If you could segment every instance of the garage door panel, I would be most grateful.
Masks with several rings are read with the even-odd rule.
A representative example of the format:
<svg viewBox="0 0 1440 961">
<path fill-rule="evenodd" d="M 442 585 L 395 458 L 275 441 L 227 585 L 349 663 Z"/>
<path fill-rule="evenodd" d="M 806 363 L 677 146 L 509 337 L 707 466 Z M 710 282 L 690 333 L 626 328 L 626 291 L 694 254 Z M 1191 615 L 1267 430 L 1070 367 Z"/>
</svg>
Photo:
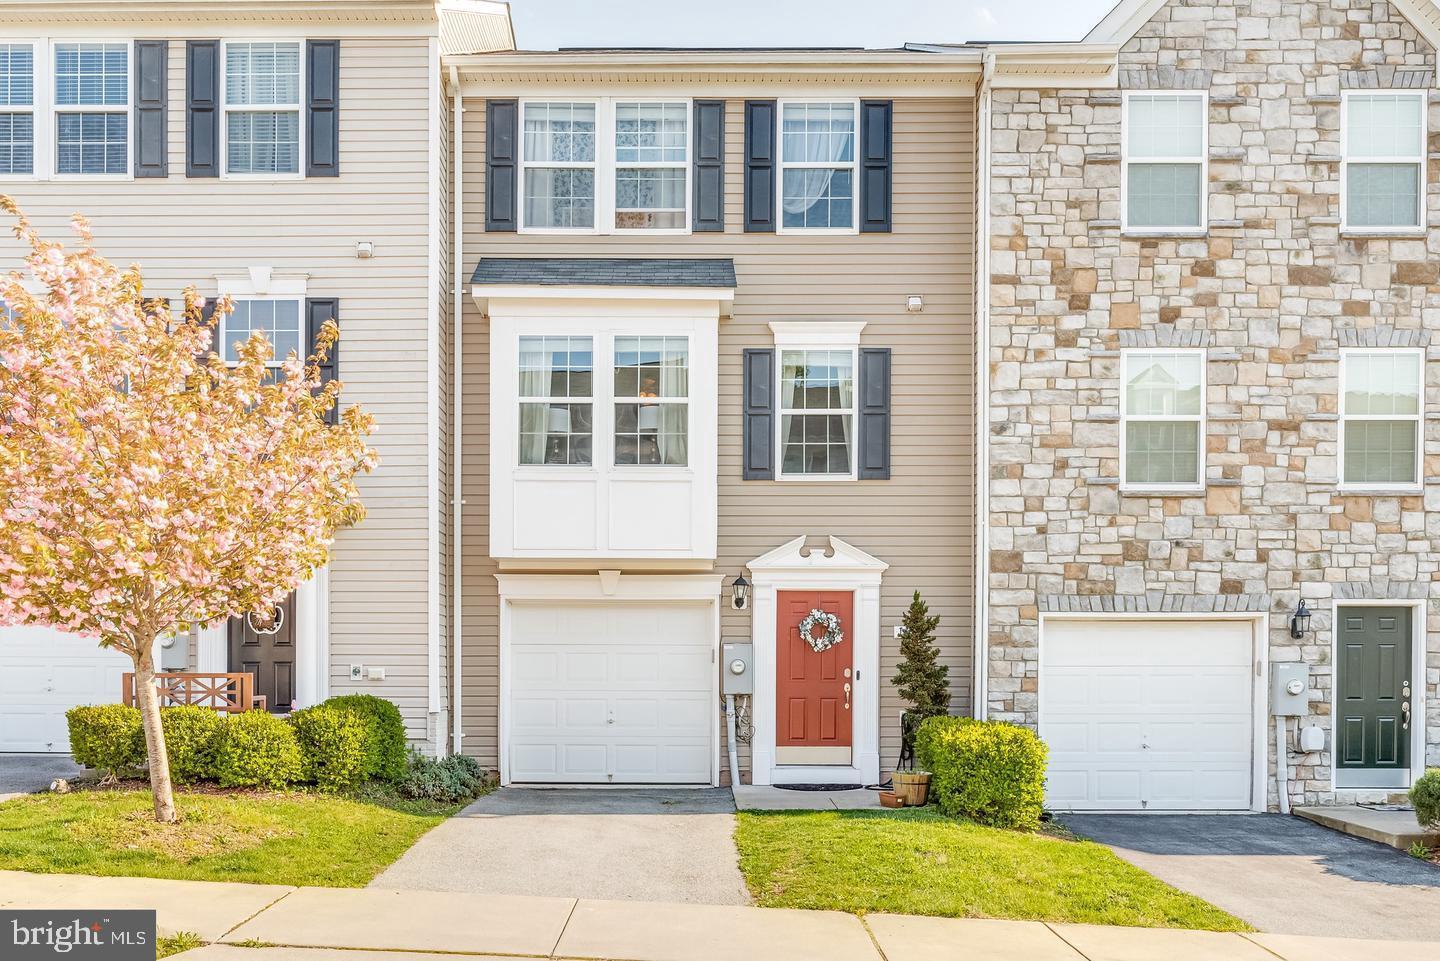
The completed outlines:
<svg viewBox="0 0 1440 961">
<path fill-rule="evenodd" d="M 30 753 L 60 753 L 69 752 L 68 731 L 64 713 L 74 705 L 113 703 L 120 701 L 122 674 L 131 667 L 128 656 L 100 647 L 95 639 L 72 636 L 46 627 L 0 628 L 0 751 Z"/>
</svg>

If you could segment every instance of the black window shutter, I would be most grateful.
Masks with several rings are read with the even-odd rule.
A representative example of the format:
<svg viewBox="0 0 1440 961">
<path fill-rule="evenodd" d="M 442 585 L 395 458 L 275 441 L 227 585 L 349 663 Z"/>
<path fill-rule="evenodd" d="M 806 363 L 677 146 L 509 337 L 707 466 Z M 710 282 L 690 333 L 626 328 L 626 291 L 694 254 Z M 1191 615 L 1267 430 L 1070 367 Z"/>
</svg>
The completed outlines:
<svg viewBox="0 0 1440 961">
<path fill-rule="evenodd" d="M 861 178 L 860 191 L 861 205 L 860 232 L 890 232 L 892 219 L 893 101 L 866 100 L 861 102 Z"/>
<path fill-rule="evenodd" d="M 696 100 L 694 104 L 693 212 L 692 227 L 695 232 L 724 231 L 724 181 L 723 164 L 725 144 L 725 100 Z"/>
<path fill-rule="evenodd" d="M 218 177 L 220 172 L 219 159 L 219 40 L 193 40 L 187 41 L 186 58 L 186 177 Z"/>
<path fill-rule="evenodd" d="M 490 232 L 514 232 L 517 228 L 517 194 L 518 100 L 491 100 L 486 101 L 486 230 Z"/>
<path fill-rule="evenodd" d="M 745 102 L 745 125 L 744 228 L 746 232 L 775 232 L 776 149 L 776 101 L 751 100 Z"/>
<path fill-rule="evenodd" d="M 742 476 L 744 480 L 771 480 L 775 479 L 774 426 L 775 354 L 773 349 L 746 348 L 743 352 L 743 469 Z"/>
<path fill-rule="evenodd" d="M 307 298 L 306 303 L 305 345 L 308 352 L 314 352 L 316 339 L 324 322 L 333 319 L 338 323 L 339 299 L 333 298 Z M 325 361 L 319 365 L 322 385 L 338 377 L 338 357 L 340 345 L 338 341 L 331 346 L 329 354 Z M 327 413 L 326 421 L 334 424 L 338 418 L 339 409 L 338 405 Z"/>
<path fill-rule="evenodd" d="M 340 40 L 308 40 L 306 46 L 307 55 L 306 78 L 306 116 L 307 144 L 306 177 L 339 177 L 339 72 Z"/>
<path fill-rule="evenodd" d="M 168 40 L 136 40 L 135 45 L 135 146 L 134 176 L 138 178 L 163 178 L 168 176 L 167 138 L 168 54 Z"/>
<path fill-rule="evenodd" d="M 891 349 L 862 347 L 859 351 L 859 413 L 857 475 L 859 479 L 890 479 L 891 417 Z"/>
<path fill-rule="evenodd" d="M 207 362 L 210 355 L 219 352 L 219 333 L 218 324 L 214 324 L 216 309 L 217 297 L 207 297 L 201 309 L 202 320 L 207 324 L 210 337 L 210 343 L 197 357 L 198 361 L 203 364 Z"/>
</svg>

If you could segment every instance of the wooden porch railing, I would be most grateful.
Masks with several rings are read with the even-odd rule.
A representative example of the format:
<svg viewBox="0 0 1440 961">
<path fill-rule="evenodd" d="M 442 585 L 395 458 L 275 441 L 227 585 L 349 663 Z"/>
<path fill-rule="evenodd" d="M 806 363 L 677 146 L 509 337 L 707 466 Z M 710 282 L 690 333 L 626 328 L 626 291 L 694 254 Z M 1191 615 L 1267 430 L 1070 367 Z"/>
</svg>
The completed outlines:
<svg viewBox="0 0 1440 961">
<path fill-rule="evenodd" d="M 208 707 L 227 713 L 238 713 L 250 710 L 266 710 L 267 704 L 265 696 L 254 694 L 254 675 L 247 673 L 164 672 L 155 674 L 155 679 L 162 706 L 193 705 Z M 135 705 L 135 676 L 132 671 L 122 674 L 122 702 L 128 706 Z"/>
</svg>

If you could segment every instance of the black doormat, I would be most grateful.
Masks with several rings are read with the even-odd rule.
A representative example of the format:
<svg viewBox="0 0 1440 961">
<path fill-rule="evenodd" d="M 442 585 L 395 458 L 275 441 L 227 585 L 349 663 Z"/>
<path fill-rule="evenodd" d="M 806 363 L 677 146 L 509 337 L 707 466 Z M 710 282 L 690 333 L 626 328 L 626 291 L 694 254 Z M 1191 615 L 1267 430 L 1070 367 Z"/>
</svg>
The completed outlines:
<svg viewBox="0 0 1440 961">
<path fill-rule="evenodd" d="M 857 790 L 861 788 L 861 784 L 826 784 L 810 783 L 808 784 L 778 784 L 773 786 L 783 790 L 815 792 Z"/>
</svg>

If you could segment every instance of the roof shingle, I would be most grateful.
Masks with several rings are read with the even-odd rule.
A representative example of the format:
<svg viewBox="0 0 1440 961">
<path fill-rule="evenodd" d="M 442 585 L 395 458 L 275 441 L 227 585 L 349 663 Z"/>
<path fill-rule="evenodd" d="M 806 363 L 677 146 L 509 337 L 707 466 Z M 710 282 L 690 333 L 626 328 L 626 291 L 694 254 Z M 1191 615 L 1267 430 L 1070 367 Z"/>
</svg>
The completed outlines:
<svg viewBox="0 0 1440 961">
<path fill-rule="evenodd" d="M 481 257 L 472 277 L 472 285 L 622 286 L 732 288 L 737 286 L 733 260 L 726 258 L 689 259 L 657 258 L 523 258 Z"/>
</svg>

